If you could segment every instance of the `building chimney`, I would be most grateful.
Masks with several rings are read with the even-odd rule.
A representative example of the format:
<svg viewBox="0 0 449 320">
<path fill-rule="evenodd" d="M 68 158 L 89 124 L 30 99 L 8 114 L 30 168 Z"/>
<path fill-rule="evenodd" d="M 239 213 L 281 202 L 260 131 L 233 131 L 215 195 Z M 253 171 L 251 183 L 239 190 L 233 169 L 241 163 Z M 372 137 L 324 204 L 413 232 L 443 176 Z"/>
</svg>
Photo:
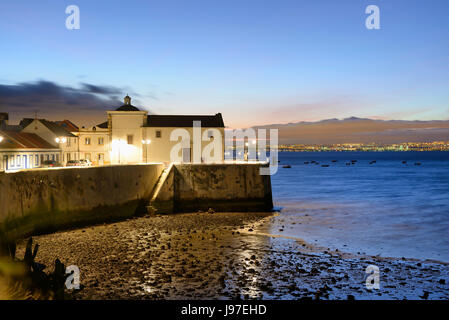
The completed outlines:
<svg viewBox="0 0 449 320">
<path fill-rule="evenodd" d="M 7 113 L 2 113 L 4 112 L 0 113 L 0 126 L 5 126 L 9 124 L 9 114 Z"/>
</svg>

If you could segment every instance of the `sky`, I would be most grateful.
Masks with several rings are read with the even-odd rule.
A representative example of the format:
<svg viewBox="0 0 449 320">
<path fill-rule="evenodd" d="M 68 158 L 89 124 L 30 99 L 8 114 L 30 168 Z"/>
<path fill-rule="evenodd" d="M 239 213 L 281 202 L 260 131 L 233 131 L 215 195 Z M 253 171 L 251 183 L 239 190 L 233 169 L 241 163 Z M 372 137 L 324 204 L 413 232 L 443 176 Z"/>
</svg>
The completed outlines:
<svg viewBox="0 0 449 320">
<path fill-rule="evenodd" d="M 41 117 L 74 119 L 78 124 L 92 125 L 106 117 L 104 110 L 110 110 L 122 104 L 123 95 L 130 94 L 133 105 L 156 114 L 213 114 L 221 112 L 228 127 L 239 128 L 268 124 L 352 117 L 412 120 L 449 120 L 449 1 L 445 0 L 316 0 L 312 1 L 294 0 L 173 0 L 153 1 L 51 0 L 29 1 L 0 1 L 0 111 L 9 111 L 11 118 L 33 117 L 36 110 Z M 368 30 L 365 26 L 367 5 L 377 5 L 380 10 L 380 30 Z M 80 10 L 80 30 L 66 29 L 66 8 L 76 4 Z"/>
</svg>

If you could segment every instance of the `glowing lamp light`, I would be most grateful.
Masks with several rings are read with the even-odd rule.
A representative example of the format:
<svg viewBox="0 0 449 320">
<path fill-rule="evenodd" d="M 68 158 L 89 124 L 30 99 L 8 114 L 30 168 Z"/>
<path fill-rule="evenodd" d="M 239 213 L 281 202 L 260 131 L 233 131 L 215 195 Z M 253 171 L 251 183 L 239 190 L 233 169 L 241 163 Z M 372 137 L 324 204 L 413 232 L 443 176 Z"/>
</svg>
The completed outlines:
<svg viewBox="0 0 449 320">
<path fill-rule="evenodd" d="M 0 142 L 2 142 L 4 138 L 2 137 L 4 136 L 0 136 Z"/>
<path fill-rule="evenodd" d="M 55 140 L 57 143 L 61 143 L 59 142 L 64 143 L 68 140 L 64 137 L 60 138 L 61 137 L 57 137 Z"/>
<path fill-rule="evenodd" d="M 151 140 L 149 139 L 145 140 L 142 140 L 142 144 L 150 144 L 151 142 Z"/>
</svg>

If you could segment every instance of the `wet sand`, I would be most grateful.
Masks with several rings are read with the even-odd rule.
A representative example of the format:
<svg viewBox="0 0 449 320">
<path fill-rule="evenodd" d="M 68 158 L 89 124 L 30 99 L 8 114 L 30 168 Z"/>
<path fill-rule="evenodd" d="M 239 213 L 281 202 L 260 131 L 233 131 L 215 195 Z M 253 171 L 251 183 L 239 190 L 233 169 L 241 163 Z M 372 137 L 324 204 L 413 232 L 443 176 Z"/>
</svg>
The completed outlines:
<svg viewBox="0 0 449 320">
<path fill-rule="evenodd" d="M 318 248 L 299 239 L 270 235 L 268 229 L 273 228 L 272 213 L 191 213 L 174 215 L 141 217 L 121 222 L 90 227 L 34 237 L 40 248 L 36 260 L 52 268 L 54 260 L 58 258 L 67 265 L 76 265 L 80 268 L 81 291 L 69 291 L 68 297 L 74 299 L 387 299 L 449 299 L 449 266 L 437 262 L 375 257 L 328 251 L 324 248 Z M 365 285 L 367 275 L 364 271 L 368 265 L 377 265 L 380 270 L 380 289 L 368 290 Z M 23 256 L 25 240 L 19 243 L 17 255 Z"/>
</svg>

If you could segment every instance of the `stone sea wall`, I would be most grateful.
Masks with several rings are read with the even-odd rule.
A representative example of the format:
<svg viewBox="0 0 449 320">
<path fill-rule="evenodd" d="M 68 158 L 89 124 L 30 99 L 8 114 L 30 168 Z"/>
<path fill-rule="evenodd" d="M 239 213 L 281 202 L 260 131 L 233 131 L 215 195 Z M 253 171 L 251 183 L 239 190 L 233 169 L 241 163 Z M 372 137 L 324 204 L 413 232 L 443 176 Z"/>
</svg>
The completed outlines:
<svg viewBox="0 0 449 320">
<path fill-rule="evenodd" d="M 271 184 L 271 176 L 260 175 L 260 168 L 269 164 L 253 163 L 240 163 L 238 164 L 177 164 L 172 166 L 161 185 L 157 189 L 151 201 L 150 205 L 159 213 L 188 212 L 212 209 L 216 211 L 269 211 L 273 208 Z"/>
<path fill-rule="evenodd" d="M 29 170 L 12 173 L 0 172 L 0 222 L 5 230 L 23 235 L 56 230 L 62 228 L 129 217 L 141 212 L 145 212 L 148 200 L 164 168 L 163 164 L 150 164 L 146 165 L 107 166 L 97 167 L 45 169 Z"/>
<path fill-rule="evenodd" d="M 0 171 L 0 230 L 18 236 L 50 232 L 95 223 L 124 219 L 153 209 L 158 213 L 195 212 L 211 208 L 217 211 L 269 211 L 273 208 L 270 176 L 261 176 L 258 169 L 265 164 L 248 163 L 244 164 L 183 164 L 171 165 L 166 170 L 163 164 L 131 165 L 124 165 L 78 168 L 36 169 L 6 173 Z"/>
</svg>

